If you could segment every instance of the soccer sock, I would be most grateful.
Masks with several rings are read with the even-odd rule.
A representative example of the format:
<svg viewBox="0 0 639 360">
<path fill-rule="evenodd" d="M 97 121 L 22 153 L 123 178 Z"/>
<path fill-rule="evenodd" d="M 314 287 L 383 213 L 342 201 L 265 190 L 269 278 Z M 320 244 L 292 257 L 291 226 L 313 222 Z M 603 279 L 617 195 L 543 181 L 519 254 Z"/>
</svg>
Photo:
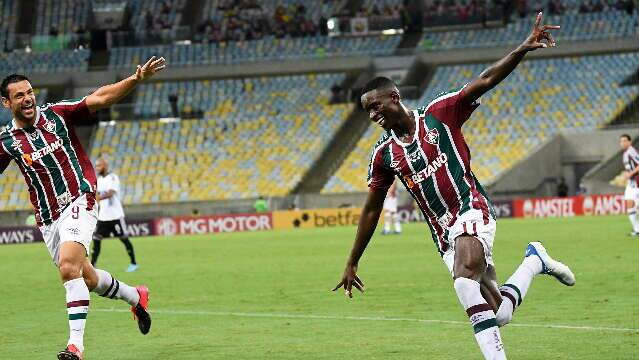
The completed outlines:
<svg viewBox="0 0 639 360">
<path fill-rule="evenodd" d="M 114 299 L 121 299 L 133 306 L 137 305 L 139 301 L 139 294 L 136 289 L 116 279 L 109 273 L 100 269 L 95 269 L 98 276 L 98 282 L 96 287 L 92 291 L 103 297 Z"/>
<path fill-rule="evenodd" d="M 394 225 L 395 231 L 399 233 L 400 232 L 402 231 L 401 225 L 398 212 L 393 214 Z"/>
<path fill-rule="evenodd" d="M 88 314 L 90 294 L 83 278 L 77 278 L 63 283 L 66 290 L 66 298 L 70 332 L 68 344 L 73 344 L 81 351 L 83 351 L 83 339 L 87 314 Z"/>
<path fill-rule="evenodd" d="M 130 258 L 131 264 L 136 264 L 135 254 L 133 246 L 128 237 L 121 237 L 120 239 L 122 243 L 123 243 Z"/>
<path fill-rule="evenodd" d="M 91 254 L 91 264 L 95 267 L 98 258 L 100 254 L 101 248 L 101 243 L 102 237 L 98 235 L 94 235 L 93 238 L 93 248 Z"/>
<path fill-rule="evenodd" d="M 520 306 L 531 284 L 534 277 L 542 272 L 542 264 L 540 259 L 536 256 L 529 256 L 524 259 L 519 267 L 500 289 L 503 299 L 496 315 L 498 325 L 503 326 L 510 322 L 516 308 Z"/>
<path fill-rule="evenodd" d="M 387 233 L 388 232 L 390 232 L 391 224 L 392 220 L 391 219 L 391 215 L 388 211 L 384 211 L 384 227 L 383 231 Z"/>
<path fill-rule="evenodd" d="M 631 208 L 633 209 L 629 209 L 628 213 L 629 219 L 632 225 L 633 231 L 635 232 L 639 232 L 639 220 L 637 217 L 637 209 L 635 208 Z"/>
<path fill-rule="evenodd" d="M 476 340 L 486 360 L 505 360 L 506 358 L 504 346 L 501 339 L 500 333 L 493 310 L 482 296 L 480 289 L 480 284 L 476 281 L 465 278 L 459 278 L 454 281 L 454 286 L 460 302 L 466 311 L 474 330 Z"/>
</svg>

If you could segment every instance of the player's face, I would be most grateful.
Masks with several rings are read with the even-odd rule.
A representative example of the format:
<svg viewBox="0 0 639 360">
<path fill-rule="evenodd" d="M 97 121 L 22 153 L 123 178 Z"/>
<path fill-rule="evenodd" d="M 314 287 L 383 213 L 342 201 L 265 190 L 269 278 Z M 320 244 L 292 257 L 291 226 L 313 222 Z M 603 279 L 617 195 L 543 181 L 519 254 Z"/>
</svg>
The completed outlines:
<svg viewBox="0 0 639 360">
<path fill-rule="evenodd" d="M 372 90 L 362 95 L 361 100 L 362 106 L 369 114 L 369 119 L 379 125 L 386 130 L 391 129 L 397 121 L 401 110 L 399 94 L 396 89 L 382 89 L 378 90 Z"/>
<path fill-rule="evenodd" d="M 99 174 L 103 175 L 107 172 L 108 168 L 108 167 L 107 163 L 103 160 L 98 160 L 96 163 L 96 170 Z"/>
<path fill-rule="evenodd" d="M 626 137 L 620 137 L 619 143 L 620 141 L 620 147 L 624 150 L 628 149 L 630 147 L 631 143 Z"/>
<path fill-rule="evenodd" d="M 16 83 L 9 84 L 7 89 L 9 94 L 9 98 L 2 98 L 3 106 L 11 110 L 15 118 L 28 121 L 34 119 L 36 112 L 36 101 L 33 89 L 29 81 L 24 80 Z"/>
</svg>

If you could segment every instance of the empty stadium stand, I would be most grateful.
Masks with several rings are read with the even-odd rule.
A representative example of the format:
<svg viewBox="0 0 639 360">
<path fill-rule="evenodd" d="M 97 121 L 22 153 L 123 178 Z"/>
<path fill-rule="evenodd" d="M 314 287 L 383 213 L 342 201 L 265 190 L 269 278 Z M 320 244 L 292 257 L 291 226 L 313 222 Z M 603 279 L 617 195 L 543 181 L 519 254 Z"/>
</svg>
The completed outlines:
<svg viewBox="0 0 639 360">
<path fill-rule="evenodd" d="M 633 15 L 629 15 L 625 12 L 616 10 L 602 12 L 581 14 L 577 13 L 571 13 L 558 16 L 547 16 L 543 22 L 550 24 L 557 24 L 563 27 L 554 33 L 555 39 L 559 45 L 563 41 L 608 39 L 629 37 L 638 35 L 639 15 L 636 11 Z M 517 19 L 504 27 L 484 29 L 475 29 L 441 32 L 425 32 L 415 51 L 428 51 L 510 45 L 517 45 L 530 33 L 531 25 L 530 17 Z"/>
<path fill-rule="evenodd" d="M 343 80 L 343 74 L 319 74 L 264 78 L 258 78 L 146 85 L 140 91 L 137 111 L 144 113 L 158 107 L 165 101 L 164 95 L 176 89 L 185 100 L 186 106 L 201 106 L 206 119 L 166 123 L 155 121 L 119 122 L 112 126 L 102 126 L 97 132 L 92 153 L 93 159 L 103 153 L 111 158 L 113 168 L 118 171 L 126 188 L 124 195 L 124 203 L 152 203 L 246 198 L 266 194 L 273 196 L 288 194 L 297 184 L 349 113 L 350 105 L 329 105 L 330 86 Z M 168 109 L 164 109 L 162 115 L 168 115 Z"/>
</svg>

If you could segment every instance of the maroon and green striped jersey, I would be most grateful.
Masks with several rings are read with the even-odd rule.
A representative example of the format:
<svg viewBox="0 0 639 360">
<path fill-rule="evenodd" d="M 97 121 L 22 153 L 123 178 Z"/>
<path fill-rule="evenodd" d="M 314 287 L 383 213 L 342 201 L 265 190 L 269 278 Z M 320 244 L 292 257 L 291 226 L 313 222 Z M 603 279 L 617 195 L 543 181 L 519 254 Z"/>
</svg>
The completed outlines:
<svg viewBox="0 0 639 360">
<path fill-rule="evenodd" d="M 63 101 L 38 107 L 34 124 L 23 128 L 18 128 L 14 119 L 10 124 L 0 129 L 0 173 L 4 172 L 11 160 L 15 161 L 23 175 L 27 184 L 38 225 L 49 224 L 56 220 L 67 206 L 83 194 L 89 194 L 89 207 L 93 207 L 96 184 L 96 175 L 91 163 L 80 143 L 74 129 L 74 125 L 88 118 L 90 114 L 84 99 Z"/>
<path fill-rule="evenodd" d="M 368 173 L 368 187 L 385 190 L 389 188 L 397 176 L 415 200 L 424 215 L 431 230 L 433 239 L 442 255 L 448 248 L 447 237 L 449 228 L 455 221 L 458 216 L 473 208 L 481 210 L 484 215 L 484 221 L 488 222 L 490 216 L 495 217 L 492 205 L 485 192 L 471 170 L 471 155 L 461 130 L 462 125 L 479 105 L 478 101 L 471 104 L 462 100 L 463 89 L 441 94 L 426 106 L 413 111 L 417 128 L 410 143 L 403 143 L 392 130 L 385 132 L 373 148 Z"/>
</svg>

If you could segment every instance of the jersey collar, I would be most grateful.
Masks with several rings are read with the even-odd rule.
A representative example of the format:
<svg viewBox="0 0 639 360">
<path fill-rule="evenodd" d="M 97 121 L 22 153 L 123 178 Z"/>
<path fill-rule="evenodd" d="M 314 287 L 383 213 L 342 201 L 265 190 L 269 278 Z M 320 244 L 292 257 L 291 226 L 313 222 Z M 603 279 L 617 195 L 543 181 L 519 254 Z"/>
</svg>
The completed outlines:
<svg viewBox="0 0 639 360">
<path fill-rule="evenodd" d="M 417 110 L 412 110 L 412 112 L 414 116 L 415 126 L 415 130 L 412 136 L 410 143 L 405 143 L 400 140 L 396 135 L 394 131 L 391 128 L 390 131 L 391 135 L 395 142 L 404 147 L 406 147 L 415 142 L 416 137 L 417 139 L 417 134 L 419 131 L 419 125 L 418 120 L 419 116 Z"/>
</svg>

